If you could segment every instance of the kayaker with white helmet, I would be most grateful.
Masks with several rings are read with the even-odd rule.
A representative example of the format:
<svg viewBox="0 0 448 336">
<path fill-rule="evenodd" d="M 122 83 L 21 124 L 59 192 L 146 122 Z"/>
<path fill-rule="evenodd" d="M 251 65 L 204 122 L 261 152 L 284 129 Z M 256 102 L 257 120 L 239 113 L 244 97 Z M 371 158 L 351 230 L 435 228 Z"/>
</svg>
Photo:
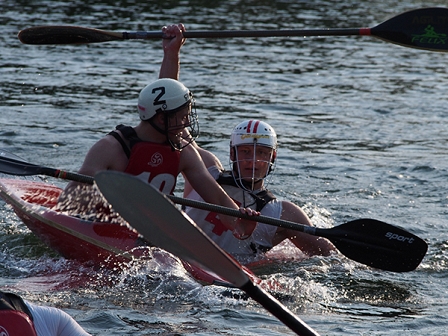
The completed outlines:
<svg viewBox="0 0 448 336">
<path fill-rule="evenodd" d="M 209 174 L 195 147 L 190 144 L 198 134 L 199 126 L 194 104 L 193 93 L 176 79 L 161 78 L 147 86 L 140 92 L 137 107 L 141 122 L 134 127 L 120 125 L 113 131 L 94 144 L 88 152 L 79 171 L 80 174 L 94 176 L 97 172 L 105 170 L 115 170 L 137 175 L 146 180 L 161 191 L 168 194 L 174 192 L 177 177 L 180 173 L 191 183 L 205 201 L 236 209 L 239 208 Z M 168 27 L 164 27 L 163 31 L 168 38 L 163 40 L 164 56 L 159 77 L 178 71 L 179 63 L 175 56 L 184 42 L 182 34 L 183 25 L 175 25 Z M 92 204 L 92 197 L 86 193 L 90 187 L 71 181 L 60 199 L 59 207 L 63 210 L 78 211 L 91 210 L 95 207 L 102 208 Z M 223 215 L 225 225 L 238 237 L 244 237 L 252 232 L 256 222 Z M 256 215 L 258 212 L 248 209 L 239 209 L 250 215 Z M 164 69 L 168 69 L 166 74 Z"/>
<path fill-rule="evenodd" d="M 236 203 L 243 207 L 249 207 L 261 212 L 262 215 L 307 225 L 312 225 L 310 220 L 304 211 L 298 206 L 286 200 L 278 200 L 267 188 L 267 181 L 274 169 L 277 156 L 277 136 L 273 127 L 263 121 L 251 119 L 239 123 L 232 131 L 230 141 L 230 170 L 225 170 L 217 157 L 210 152 L 196 145 L 199 152 L 210 173 Z M 220 216 L 215 213 L 188 207 L 186 212 L 220 247 L 235 256 L 250 256 L 262 252 L 266 252 L 287 238 L 306 255 L 328 255 L 336 249 L 328 240 L 292 230 L 265 224 L 258 223 L 253 233 L 245 240 L 236 239 L 221 221 Z M 184 196 L 191 199 L 202 200 L 196 192 L 187 181 Z"/>
</svg>

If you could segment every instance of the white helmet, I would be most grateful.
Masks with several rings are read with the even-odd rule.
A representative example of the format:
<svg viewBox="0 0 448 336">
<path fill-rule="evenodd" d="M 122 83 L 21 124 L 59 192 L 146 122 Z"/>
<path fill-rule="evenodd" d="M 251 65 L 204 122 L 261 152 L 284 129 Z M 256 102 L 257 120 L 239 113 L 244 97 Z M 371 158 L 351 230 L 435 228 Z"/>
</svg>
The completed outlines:
<svg viewBox="0 0 448 336">
<path fill-rule="evenodd" d="M 232 147 L 244 144 L 255 144 L 266 146 L 271 148 L 275 150 L 277 149 L 277 136 L 274 130 L 270 125 L 265 122 L 257 120 L 246 120 L 236 126 L 232 132 L 231 136 L 230 145 Z"/>
<path fill-rule="evenodd" d="M 256 120 L 246 120 L 235 127 L 231 134 L 230 147 L 230 160 L 231 166 L 235 180 L 241 187 L 250 191 L 255 189 L 255 184 L 263 180 L 270 174 L 274 167 L 277 151 L 277 136 L 273 128 L 268 124 L 262 121 Z M 238 151 L 237 147 L 241 145 L 250 145 L 254 146 L 252 162 L 263 162 L 268 163 L 266 170 L 264 172 L 256 170 L 255 165 L 252 166 L 251 176 L 242 176 L 248 173 L 246 169 L 243 175 L 239 165 L 247 161 L 241 157 L 238 157 Z M 257 158 L 257 146 L 262 146 L 272 149 L 269 155 L 262 159 Z M 265 187 L 267 182 L 264 182 Z"/>
<path fill-rule="evenodd" d="M 183 84 L 176 80 L 168 78 L 162 78 L 164 79 L 159 79 L 148 85 L 140 92 L 138 100 L 138 109 L 141 120 L 147 120 L 151 118 L 159 112 L 174 112 L 186 106 L 192 101 L 193 96 L 189 89 L 184 86 Z"/>
</svg>

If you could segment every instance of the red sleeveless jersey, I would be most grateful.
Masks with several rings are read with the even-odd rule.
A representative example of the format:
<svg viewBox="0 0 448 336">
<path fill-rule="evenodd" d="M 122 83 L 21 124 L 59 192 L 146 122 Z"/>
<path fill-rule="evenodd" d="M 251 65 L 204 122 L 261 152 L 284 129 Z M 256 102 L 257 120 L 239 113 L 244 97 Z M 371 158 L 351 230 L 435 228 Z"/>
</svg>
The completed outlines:
<svg viewBox="0 0 448 336">
<path fill-rule="evenodd" d="M 125 172 L 133 175 L 140 176 L 163 193 L 168 194 L 172 194 L 174 191 L 179 171 L 180 157 L 180 151 L 175 150 L 168 144 L 161 144 L 149 142 L 137 142 L 132 148 L 128 164 L 125 170 Z"/>
</svg>

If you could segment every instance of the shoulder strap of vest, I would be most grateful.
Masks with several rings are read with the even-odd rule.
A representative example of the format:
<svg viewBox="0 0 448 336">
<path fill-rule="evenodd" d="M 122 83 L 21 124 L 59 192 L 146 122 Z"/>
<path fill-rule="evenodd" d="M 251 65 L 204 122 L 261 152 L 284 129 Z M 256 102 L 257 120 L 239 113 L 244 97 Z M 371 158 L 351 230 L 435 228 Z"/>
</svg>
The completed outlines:
<svg viewBox="0 0 448 336">
<path fill-rule="evenodd" d="M 255 198 L 257 206 L 257 211 L 261 211 L 262 208 L 268 203 L 276 198 L 271 192 L 266 189 L 261 191 L 256 194 L 251 193 L 251 195 Z"/>
<path fill-rule="evenodd" d="M 15 310 L 23 312 L 27 314 L 33 322 L 33 317 L 30 310 L 29 309 L 26 305 L 22 298 L 15 294 L 11 293 L 1 292 L 0 290 L 0 310 Z"/>
<path fill-rule="evenodd" d="M 124 138 L 130 141 L 130 148 L 125 143 L 122 138 L 116 131 L 112 131 L 108 133 L 110 135 L 114 137 L 121 145 L 127 157 L 130 158 L 131 150 L 130 150 L 136 143 L 141 142 L 141 138 L 138 138 L 137 134 L 133 128 L 129 126 L 126 126 L 121 124 L 117 126 L 116 125 L 116 130 L 119 130 L 122 134 Z"/>
<path fill-rule="evenodd" d="M 238 187 L 231 171 L 221 171 L 219 175 L 217 181 L 218 184 L 223 185 L 228 185 L 236 187 Z"/>
<path fill-rule="evenodd" d="M 255 199 L 256 205 L 256 211 L 261 211 L 265 205 L 276 198 L 271 192 L 265 189 L 257 193 L 246 191 Z M 228 185 L 236 187 L 241 188 L 237 183 L 231 171 L 224 171 L 220 173 L 220 174 L 217 180 L 218 184 L 223 185 Z"/>
<path fill-rule="evenodd" d="M 116 125 L 116 130 L 118 130 L 123 134 L 124 138 L 130 140 L 135 139 L 139 139 L 136 132 L 135 132 L 134 128 L 130 126 L 126 126 L 122 124 L 121 124 L 117 126 Z"/>
<path fill-rule="evenodd" d="M 118 133 L 114 131 L 112 131 L 108 133 L 108 134 L 114 137 L 121 145 L 128 159 L 130 158 L 130 150 L 127 145 L 126 145 L 124 141 Z"/>
</svg>

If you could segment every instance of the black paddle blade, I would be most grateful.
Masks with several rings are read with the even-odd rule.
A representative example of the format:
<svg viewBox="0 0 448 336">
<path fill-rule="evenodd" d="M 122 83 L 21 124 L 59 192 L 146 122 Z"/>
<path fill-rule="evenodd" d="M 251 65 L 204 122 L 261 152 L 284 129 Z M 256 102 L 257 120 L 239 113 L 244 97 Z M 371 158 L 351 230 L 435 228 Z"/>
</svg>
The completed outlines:
<svg viewBox="0 0 448 336">
<path fill-rule="evenodd" d="M 18 37 L 21 42 L 25 44 L 43 45 L 44 44 L 81 44 L 103 42 L 118 40 L 122 40 L 123 38 L 122 34 L 118 33 L 104 31 L 91 28 L 87 28 L 75 26 L 37 26 L 35 27 L 28 28 L 19 32 Z"/>
<path fill-rule="evenodd" d="M 32 164 L 26 162 L 14 155 L 5 151 L 0 151 L 0 173 L 4 173 L 6 174 L 22 176 L 37 175 L 42 173 L 42 167 Z"/>
<path fill-rule="evenodd" d="M 17 156 L 6 151 L 0 150 L 0 173 L 20 176 L 43 175 L 59 178 L 66 179 L 78 182 L 89 184 L 93 184 L 93 177 L 81 174 L 69 172 L 62 170 L 48 167 L 40 166 L 33 164 L 29 163 Z"/>
<path fill-rule="evenodd" d="M 448 8 L 428 8 L 418 9 L 406 12 L 386 21 L 371 29 L 371 35 L 392 43 L 404 46 L 427 50 L 438 51 L 448 51 Z"/>
<path fill-rule="evenodd" d="M 4 149 L 0 149 L 0 158 L 8 159 L 22 162 L 26 163 L 27 161 L 20 157 Z"/>
<path fill-rule="evenodd" d="M 358 219 L 330 229 L 316 229 L 316 234 L 320 236 L 328 238 L 340 251 L 344 255 L 353 260 L 375 268 L 396 272 L 406 272 L 415 270 L 422 260 L 426 253 L 428 247 L 425 241 L 418 237 L 398 227 L 373 219 Z"/>
</svg>

